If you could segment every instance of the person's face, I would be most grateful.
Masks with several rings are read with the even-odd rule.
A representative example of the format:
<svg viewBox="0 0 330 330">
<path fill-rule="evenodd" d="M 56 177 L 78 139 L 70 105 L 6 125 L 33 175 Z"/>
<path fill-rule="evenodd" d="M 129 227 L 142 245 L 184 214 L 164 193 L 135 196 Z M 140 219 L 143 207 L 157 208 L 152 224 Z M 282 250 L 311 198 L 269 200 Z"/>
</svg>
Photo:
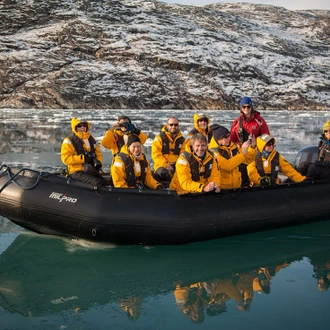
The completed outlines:
<svg viewBox="0 0 330 330">
<path fill-rule="evenodd" d="M 264 148 L 266 152 L 271 152 L 274 148 L 274 140 L 270 140 L 265 146 L 265 148 Z"/>
<path fill-rule="evenodd" d="M 179 132 L 179 123 L 176 119 L 173 118 L 169 119 L 169 120 L 167 124 L 167 131 L 171 133 L 171 134 L 175 134 Z"/>
<path fill-rule="evenodd" d="M 79 132 L 86 132 L 87 130 L 87 124 L 85 123 L 81 123 L 76 126 L 76 131 Z"/>
<path fill-rule="evenodd" d="M 202 157 L 204 155 L 207 148 L 207 143 L 203 141 L 197 140 L 195 140 L 193 145 L 192 146 L 194 152 L 198 157 Z"/>
<path fill-rule="evenodd" d="M 207 118 L 200 118 L 199 120 L 198 118 L 198 123 L 199 127 L 204 128 L 202 129 L 206 129 L 208 125 L 208 121 Z"/>
<path fill-rule="evenodd" d="M 131 144 L 128 149 L 129 149 L 129 150 L 134 156 L 138 156 L 140 155 L 142 150 L 142 146 L 140 142 L 135 142 Z"/>
<path fill-rule="evenodd" d="M 244 104 L 241 108 L 241 110 L 246 117 L 250 117 L 252 109 L 251 105 L 247 104 Z"/>
<path fill-rule="evenodd" d="M 330 130 L 324 130 L 324 134 L 327 140 L 330 140 Z"/>
<path fill-rule="evenodd" d="M 229 146 L 230 144 L 230 135 L 229 133 L 222 138 L 218 140 L 218 144 L 224 146 Z"/>
</svg>

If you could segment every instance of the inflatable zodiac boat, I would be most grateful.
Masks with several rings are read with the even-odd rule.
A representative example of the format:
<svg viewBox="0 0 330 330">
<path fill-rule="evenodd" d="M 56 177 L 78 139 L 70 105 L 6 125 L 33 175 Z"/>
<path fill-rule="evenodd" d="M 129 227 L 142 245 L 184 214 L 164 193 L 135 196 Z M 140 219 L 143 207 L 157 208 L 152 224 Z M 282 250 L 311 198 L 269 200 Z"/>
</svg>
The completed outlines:
<svg viewBox="0 0 330 330">
<path fill-rule="evenodd" d="M 97 189 L 78 182 L 69 181 L 64 176 L 27 169 L 13 169 L 3 164 L 0 170 L 0 214 L 20 226 L 39 233 L 72 237 L 98 242 L 121 244 L 167 245 L 182 244 L 242 234 L 319 221 L 330 220 L 330 205 L 329 200 L 330 182 L 310 182 L 282 184 L 274 186 L 247 188 L 234 190 L 222 190 L 219 194 L 211 193 L 188 195 L 179 195 L 174 191 L 163 191 L 144 189 L 101 188 Z M 311 156 L 307 150 L 296 157 L 302 161 Z"/>
</svg>

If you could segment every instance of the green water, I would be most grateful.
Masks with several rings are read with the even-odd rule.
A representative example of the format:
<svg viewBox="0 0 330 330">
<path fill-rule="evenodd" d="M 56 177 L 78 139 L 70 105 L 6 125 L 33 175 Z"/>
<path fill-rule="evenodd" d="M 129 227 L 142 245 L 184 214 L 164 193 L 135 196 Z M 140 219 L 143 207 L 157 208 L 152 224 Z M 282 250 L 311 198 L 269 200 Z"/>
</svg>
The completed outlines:
<svg viewBox="0 0 330 330">
<path fill-rule="evenodd" d="M 328 325 L 330 294 L 328 288 L 330 281 L 330 221 L 319 223 L 181 246 L 149 247 L 96 245 L 88 242 L 37 235 L 20 229 L 2 218 L 0 237 L 0 329 L 219 329 L 253 329 L 263 327 L 270 329 L 326 329 Z"/>
</svg>

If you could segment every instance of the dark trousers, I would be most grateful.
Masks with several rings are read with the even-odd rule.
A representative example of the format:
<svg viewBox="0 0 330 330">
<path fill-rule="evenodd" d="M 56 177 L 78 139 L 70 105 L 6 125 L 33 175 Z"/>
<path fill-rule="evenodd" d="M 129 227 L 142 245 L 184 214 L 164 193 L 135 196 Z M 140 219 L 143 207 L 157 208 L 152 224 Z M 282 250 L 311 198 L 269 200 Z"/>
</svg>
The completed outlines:
<svg viewBox="0 0 330 330">
<path fill-rule="evenodd" d="M 77 171 L 69 175 L 73 178 L 72 179 L 87 183 L 88 184 L 90 184 L 94 186 L 101 186 L 110 185 L 110 182 L 108 181 L 99 174 L 92 174 L 81 171 Z"/>
<path fill-rule="evenodd" d="M 330 165 L 328 161 L 326 165 L 326 162 L 324 162 L 317 161 L 309 167 L 308 170 L 306 177 L 309 179 L 320 180 L 330 180 Z"/>
</svg>

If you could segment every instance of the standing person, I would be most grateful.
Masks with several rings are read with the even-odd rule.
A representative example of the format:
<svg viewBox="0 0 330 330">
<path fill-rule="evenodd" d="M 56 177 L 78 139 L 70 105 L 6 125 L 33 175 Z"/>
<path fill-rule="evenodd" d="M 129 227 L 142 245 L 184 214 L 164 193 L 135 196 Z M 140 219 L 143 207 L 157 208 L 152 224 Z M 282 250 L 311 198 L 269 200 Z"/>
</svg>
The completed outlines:
<svg viewBox="0 0 330 330">
<path fill-rule="evenodd" d="M 261 186 L 279 184 L 278 174 L 280 170 L 283 173 L 295 182 L 299 182 L 303 181 L 307 178 L 302 175 L 297 171 L 296 171 L 290 163 L 286 161 L 282 155 L 278 152 L 275 149 L 276 142 L 275 138 L 267 134 L 263 134 L 263 135 L 257 138 L 257 146 L 258 150 L 255 161 L 249 164 L 247 167 L 249 177 L 252 184 Z"/>
<path fill-rule="evenodd" d="M 220 189 L 236 189 L 242 187 L 242 176 L 238 166 L 243 163 L 248 164 L 254 160 L 257 152 L 254 136 L 250 136 L 250 139 L 244 142 L 241 147 L 238 146 L 230 140 L 230 131 L 226 128 L 215 123 L 212 127 L 213 136 L 209 145 L 209 149 L 213 154 L 216 159 L 221 175 L 221 180 Z"/>
<path fill-rule="evenodd" d="M 128 137 L 132 134 L 134 134 L 138 136 L 143 145 L 146 141 L 148 136 L 144 133 L 138 128 L 137 128 L 132 124 L 131 119 L 127 116 L 118 116 L 118 120 L 114 122 L 112 126 L 106 133 L 101 142 L 102 146 L 112 151 L 113 159 L 116 154 L 118 154 L 121 149 L 127 142 Z"/>
<path fill-rule="evenodd" d="M 258 111 L 254 110 L 252 100 L 250 97 L 244 96 L 240 103 L 240 116 L 235 119 L 232 124 L 230 132 L 230 137 L 231 141 L 239 145 L 241 145 L 248 139 L 249 135 L 253 135 L 257 138 L 263 134 L 270 134 L 268 126 L 265 120 L 263 119 Z"/>
<path fill-rule="evenodd" d="M 308 179 L 321 179 L 330 180 L 330 120 L 325 122 L 322 135 L 320 136 L 320 140 L 318 146 L 318 155 L 316 160 L 314 164 L 310 165 L 308 169 L 307 174 Z"/>
<path fill-rule="evenodd" d="M 211 192 L 211 191 L 220 192 L 220 172 L 218 168 L 214 157 L 207 149 L 208 142 L 206 137 L 200 133 L 195 133 L 190 140 L 190 144 L 186 146 L 186 149 L 179 157 L 176 164 L 176 170 L 170 185 L 170 190 L 176 190 L 179 194 L 188 193 Z"/>
<path fill-rule="evenodd" d="M 194 114 L 194 118 L 193 116 L 194 122 L 194 128 L 189 132 L 187 136 L 187 140 L 189 140 L 194 134 L 199 133 L 203 134 L 207 139 L 208 143 L 209 143 L 212 137 L 212 134 L 210 130 L 210 120 L 207 116 L 206 114 Z"/>
<path fill-rule="evenodd" d="M 167 124 L 163 126 L 159 135 L 156 135 L 152 143 L 152 159 L 154 163 L 154 177 L 159 181 L 171 181 L 175 171 L 175 164 L 180 154 L 184 151 L 185 147 L 185 139 L 180 130 L 178 117 L 171 117 L 167 119 Z"/>
<path fill-rule="evenodd" d="M 138 136 L 132 133 L 128 138 L 127 143 L 115 157 L 111 170 L 113 183 L 116 188 L 138 188 L 147 187 L 153 189 L 158 189 L 162 190 L 166 188 L 153 178 L 149 164 L 142 150 L 142 145 Z"/>
<path fill-rule="evenodd" d="M 71 121 L 72 134 L 65 138 L 61 147 L 61 159 L 64 164 L 67 165 L 67 174 L 74 179 L 91 184 L 95 186 L 109 185 L 109 182 L 98 173 L 102 167 L 102 154 L 98 145 L 94 137 L 89 132 L 91 125 L 87 120 L 80 120 L 76 118 L 72 118 Z"/>
<path fill-rule="evenodd" d="M 240 116 L 235 119 L 232 124 L 230 132 L 230 137 L 231 141 L 240 146 L 252 135 L 256 138 L 264 134 L 270 134 L 268 126 L 265 120 L 261 117 L 260 113 L 253 108 L 253 103 L 251 98 L 245 95 L 240 102 Z M 242 163 L 240 166 L 240 170 L 242 175 L 242 187 L 247 187 L 249 184 L 249 180 L 247 172 L 246 164 Z"/>
</svg>

